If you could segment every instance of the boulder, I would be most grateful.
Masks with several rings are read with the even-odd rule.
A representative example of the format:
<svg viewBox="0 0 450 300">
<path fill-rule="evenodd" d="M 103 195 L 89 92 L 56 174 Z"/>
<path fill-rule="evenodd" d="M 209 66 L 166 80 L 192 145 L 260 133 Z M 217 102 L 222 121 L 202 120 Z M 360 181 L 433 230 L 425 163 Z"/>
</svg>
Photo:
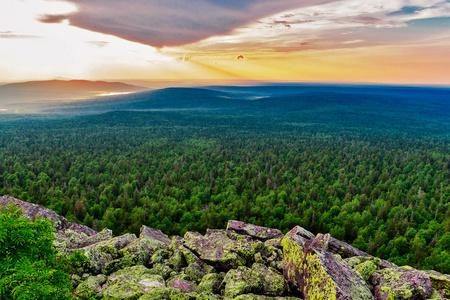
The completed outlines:
<svg viewBox="0 0 450 300">
<path fill-rule="evenodd" d="M 123 269 L 114 273 L 108 277 L 108 286 L 101 292 L 105 299 L 138 299 L 139 297 L 153 289 L 161 287 L 165 287 L 165 282 L 162 276 L 151 274 L 148 269 L 143 266 L 135 266 Z"/>
<path fill-rule="evenodd" d="M 240 221 L 230 220 L 228 224 L 226 229 L 234 231 L 239 234 L 245 234 L 257 239 L 263 240 L 263 241 L 275 238 L 282 237 L 283 235 L 281 231 L 277 229 L 274 229 L 255 225 L 246 223 Z"/>
<path fill-rule="evenodd" d="M 195 291 L 197 285 L 193 282 L 184 274 L 180 274 L 170 278 L 167 282 L 167 287 L 170 287 L 179 289 L 183 292 L 185 293 L 189 293 Z"/>
<path fill-rule="evenodd" d="M 223 281 L 225 285 L 225 295 L 228 297 L 234 297 L 242 294 L 253 293 L 262 294 L 272 296 L 282 296 L 287 290 L 287 283 L 284 277 L 274 269 L 260 264 L 255 263 L 251 268 L 244 267 L 244 266 L 228 271 Z"/>
<path fill-rule="evenodd" d="M 107 274 L 107 275 L 122 269 L 129 267 L 138 265 L 142 265 L 146 266 L 149 259 L 149 257 L 148 253 L 144 252 L 139 252 L 141 253 L 135 253 L 129 254 L 123 257 L 107 262 L 104 267 L 102 273 Z"/>
<path fill-rule="evenodd" d="M 276 247 L 274 248 L 282 249 L 282 247 L 281 243 L 283 238 L 281 236 L 280 238 L 276 238 L 265 241 L 264 244 L 267 246 Z"/>
<path fill-rule="evenodd" d="M 107 279 L 105 275 L 99 274 L 101 275 L 94 276 L 90 276 L 84 281 L 79 284 L 75 291 L 77 294 L 82 296 L 87 293 L 101 294 L 99 293 L 101 293 L 103 289 L 103 285 L 106 281 Z"/>
<path fill-rule="evenodd" d="M 171 268 L 167 265 L 157 263 L 159 264 L 154 264 L 152 268 L 150 270 L 151 274 L 159 275 L 165 279 L 166 281 L 169 277 L 177 275 L 176 274 L 176 272 Z"/>
<path fill-rule="evenodd" d="M 218 273 L 211 273 L 207 274 L 202 278 L 200 283 L 197 288 L 196 291 L 200 293 L 203 292 L 208 292 L 216 294 L 219 293 L 220 288 L 225 275 L 222 273 L 216 274 Z"/>
<path fill-rule="evenodd" d="M 353 269 L 357 272 L 358 272 L 365 281 L 368 281 L 371 275 L 377 270 L 378 266 L 377 262 L 375 261 L 368 260 L 358 265 Z"/>
<path fill-rule="evenodd" d="M 218 296 L 220 295 L 215 295 L 214 293 L 208 292 L 201 292 L 196 298 L 196 300 L 219 300 L 222 298 Z"/>
<path fill-rule="evenodd" d="M 86 226 L 73 223 L 70 222 L 65 218 L 57 214 L 53 211 L 44 207 L 31 203 L 25 202 L 15 198 L 8 196 L 0 196 L 0 205 L 5 206 L 11 202 L 15 204 L 19 207 L 23 209 L 24 216 L 33 221 L 38 215 L 45 219 L 49 219 L 53 221 L 53 226 L 57 232 L 61 232 L 63 233 L 68 229 L 82 233 L 88 236 L 96 235 L 96 231 Z"/>
<path fill-rule="evenodd" d="M 373 292 L 376 298 L 381 300 L 390 299 L 416 299 L 414 300 L 426 299 L 432 295 L 432 288 L 430 278 L 423 272 L 414 269 L 410 267 L 401 267 L 399 268 L 387 268 L 376 271 L 372 274 L 369 280 L 374 287 Z"/>
<path fill-rule="evenodd" d="M 450 275 L 442 274 L 438 272 L 431 270 L 426 270 L 428 271 L 423 271 L 430 279 L 433 289 L 435 289 L 443 296 L 450 298 Z"/>
<path fill-rule="evenodd" d="M 160 230 L 151 228 L 144 225 L 143 225 L 140 230 L 140 238 L 148 238 L 161 243 L 167 246 L 170 246 L 171 242 L 172 242 L 166 234 L 165 234 Z"/>
<path fill-rule="evenodd" d="M 164 300 L 171 299 L 176 295 L 177 295 L 183 292 L 182 291 L 178 289 L 174 288 L 160 287 L 152 289 L 148 292 L 146 292 L 143 296 L 138 299 L 141 300 Z"/>
<path fill-rule="evenodd" d="M 233 240 L 219 233 L 212 233 L 206 236 L 194 236 L 184 241 L 184 246 L 193 252 L 199 255 L 200 259 L 221 269 L 229 270 L 230 269 L 245 265 L 248 259 L 252 259 L 255 252 L 251 244 L 244 241 L 239 241 Z"/>
<path fill-rule="evenodd" d="M 204 269 L 199 264 L 194 262 L 194 263 L 189 264 L 188 267 L 185 268 L 184 272 L 189 279 L 194 282 L 199 283 L 202 279 L 203 277 L 206 273 Z"/>
<path fill-rule="evenodd" d="M 434 288 L 432 291 L 432 295 L 426 300 L 442 300 L 446 299 L 436 290 Z"/>
<path fill-rule="evenodd" d="M 348 258 L 356 256 L 367 257 L 374 257 L 367 253 L 356 248 L 352 246 L 347 243 L 340 241 L 332 237 L 328 234 L 319 234 L 316 238 L 312 240 L 314 244 L 313 247 L 317 248 L 321 248 L 326 251 L 336 254 L 339 254 L 343 259 Z M 384 260 L 380 260 L 379 268 L 394 268 L 399 267 L 394 264 Z"/>
<path fill-rule="evenodd" d="M 315 235 L 307 230 L 299 226 L 295 226 L 294 228 L 289 231 L 286 235 L 287 236 L 298 243 L 301 244 L 307 241 L 315 238 Z"/>
<path fill-rule="evenodd" d="M 286 236 L 283 240 L 283 268 L 284 274 L 293 290 L 296 290 L 302 293 L 305 299 L 334 299 L 349 300 L 353 299 L 358 300 L 365 300 L 374 299 L 364 280 L 360 275 L 345 264 L 334 257 L 331 253 L 327 252 L 320 248 L 314 248 L 315 243 L 300 245 L 293 239 Z"/>
<path fill-rule="evenodd" d="M 133 234 L 126 234 L 121 236 L 120 236 L 104 241 L 99 242 L 88 246 L 83 249 L 97 249 L 102 252 L 110 254 L 114 259 L 116 259 L 124 255 L 123 254 L 118 252 L 125 247 L 133 241 L 137 239 L 135 235 Z"/>
<path fill-rule="evenodd" d="M 167 260 L 170 256 L 170 252 L 168 250 L 164 249 L 160 249 L 156 251 L 155 251 L 151 257 L 151 261 L 150 259 L 151 264 L 159 263 L 163 263 L 166 258 Z"/>
<path fill-rule="evenodd" d="M 113 258 L 110 254 L 103 252 L 96 248 L 87 248 L 84 253 L 87 259 L 86 262 L 86 268 L 90 270 L 94 274 L 96 274 L 101 273 L 107 263 L 113 260 Z"/>
</svg>

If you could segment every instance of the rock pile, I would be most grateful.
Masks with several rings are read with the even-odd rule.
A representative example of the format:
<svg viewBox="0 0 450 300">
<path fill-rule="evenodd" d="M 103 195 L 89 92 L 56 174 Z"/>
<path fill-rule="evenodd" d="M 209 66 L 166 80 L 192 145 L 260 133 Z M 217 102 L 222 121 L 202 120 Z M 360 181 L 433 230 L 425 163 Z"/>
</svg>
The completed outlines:
<svg viewBox="0 0 450 300">
<path fill-rule="evenodd" d="M 230 220 L 225 230 L 211 229 L 204 235 L 188 231 L 183 237 L 176 236 L 171 239 L 161 231 L 143 226 L 139 237 L 130 234 L 114 237 L 109 229 L 90 235 L 82 230 L 77 230 L 69 226 L 63 231 L 59 230 L 56 235 L 55 247 L 67 255 L 74 251 L 83 251 L 87 258 L 80 273 L 73 275 L 73 283 L 79 295 L 95 294 L 99 299 L 129 299 L 133 300 L 166 299 L 278 299 L 333 299 L 342 300 L 359 299 L 363 300 L 376 299 L 382 300 L 397 299 L 450 299 L 450 276 L 433 271 L 421 271 L 408 267 L 400 267 L 372 256 L 326 234 L 315 235 L 297 225 L 285 235 L 278 230 Z"/>
</svg>

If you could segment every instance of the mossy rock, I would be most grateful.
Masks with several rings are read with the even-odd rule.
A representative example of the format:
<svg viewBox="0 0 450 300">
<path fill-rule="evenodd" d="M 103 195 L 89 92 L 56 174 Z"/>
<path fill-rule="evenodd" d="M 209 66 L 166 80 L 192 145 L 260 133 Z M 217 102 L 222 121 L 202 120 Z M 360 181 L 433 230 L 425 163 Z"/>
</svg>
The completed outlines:
<svg viewBox="0 0 450 300">
<path fill-rule="evenodd" d="M 134 253 L 140 253 L 145 252 L 150 258 L 157 250 L 167 249 L 166 245 L 154 240 L 147 238 L 143 238 L 135 239 L 117 252 L 121 256 L 125 256 Z"/>
<path fill-rule="evenodd" d="M 166 281 L 169 277 L 174 276 L 177 274 L 172 268 L 171 268 L 168 266 L 169 265 L 157 263 L 159 264 L 154 264 L 152 268 L 150 270 L 151 274 L 159 275 L 165 279 Z"/>
<path fill-rule="evenodd" d="M 158 287 L 160 288 L 155 288 L 146 293 L 141 297 L 137 300 L 165 300 L 170 299 L 174 296 L 179 294 L 183 292 L 182 291 L 178 289 L 165 287 Z"/>
<path fill-rule="evenodd" d="M 108 279 L 109 286 L 104 289 L 102 293 L 105 299 L 109 299 L 113 300 L 120 299 L 129 299 L 134 300 L 153 289 L 165 286 L 165 282 L 162 276 L 151 274 L 150 270 L 142 266 L 135 266 L 133 267 L 126 268 L 112 274 Z"/>
<path fill-rule="evenodd" d="M 133 253 L 117 259 L 111 261 L 107 263 L 106 264 L 103 270 L 103 273 L 108 275 L 121 269 L 138 265 L 144 265 L 148 262 L 149 256 L 147 252 L 141 252 L 139 253 Z"/>
<path fill-rule="evenodd" d="M 262 295 L 250 294 L 242 294 L 230 299 L 237 300 L 256 300 L 267 299 L 266 297 Z"/>
<path fill-rule="evenodd" d="M 363 279 L 358 273 L 342 262 L 335 258 L 332 254 L 321 249 L 314 248 L 310 246 L 315 240 L 308 241 L 301 245 L 291 238 L 287 236 L 283 240 L 283 265 L 284 273 L 293 290 L 303 293 L 305 299 L 330 299 L 353 300 L 370 300 L 374 298 L 368 287 Z"/>
<path fill-rule="evenodd" d="M 182 293 L 174 295 L 169 298 L 172 300 L 196 300 L 198 296 L 198 294 L 194 292 L 190 293 Z"/>
<path fill-rule="evenodd" d="M 426 300 L 441 300 L 446 299 L 435 289 L 433 289 L 431 296 Z"/>
<path fill-rule="evenodd" d="M 89 277 L 84 281 L 80 283 L 75 291 L 77 294 L 82 296 L 87 293 L 93 293 L 97 294 L 102 292 L 102 286 L 106 281 L 107 279 L 105 275 L 100 274 L 96 276 L 91 276 Z"/>
<path fill-rule="evenodd" d="M 205 275 L 206 273 L 201 266 L 197 263 L 192 263 L 187 267 L 185 268 L 184 272 L 188 278 L 194 282 L 199 283 Z"/>
<path fill-rule="evenodd" d="M 189 293 L 195 291 L 197 287 L 196 283 L 192 281 L 184 274 L 179 274 L 168 279 L 167 282 L 167 287 L 170 287 L 179 289 L 186 293 Z"/>
<path fill-rule="evenodd" d="M 91 270 L 92 273 L 96 274 L 101 273 L 107 263 L 113 260 L 113 257 L 108 253 L 103 252 L 96 248 L 87 248 L 84 253 L 87 259 L 86 262 L 86 268 Z"/>
<path fill-rule="evenodd" d="M 110 254 L 114 259 L 116 259 L 123 256 L 128 253 L 123 254 L 118 252 L 122 249 L 125 248 L 128 244 L 137 239 L 135 235 L 133 234 L 127 234 L 120 236 L 104 241 L 99 242 L 92 245 L 87 246 L 85 249 L 96 249 L 102 252 Z"/>
<path fill-rule="evenodd" d="M 254 260 L 253 259 L 255 252 L 250 243 L 233 240 L 220 233 L 213 233 L 204 237 L 202 236 L 193 236 L 189 239 L 185 241 L 185 247 L 200 255 L 200 259 L 211 264 L 227 269 L 236 268 L 245 265 L 248 259 Z M 186 262 L 191 263 L 187 257 Z"/>
<path fill-rule="evenodd" d="M 432 287 L 438 291 L 443 290 L 450 290 L 450 275 L 442 274 L 438 272 L 430 270 L 426 270 L 428 271 L 422 271 L 430 278 Z"/>
<path fill-rule="evenodd" d="M 354 270 L 360 274 L 362 278 L 366 281 L 368 281 L 371 275 L 377 270 L 378 266 L 375 261 L 368 260 L 356 266 L 355 266 Z M 379 259 L 378 262 L 379 264 Z"/>
<path fill-rule="evenodd" d="M 349 258 L 343 259 L 343 262 L 353 269 L 358 265 L 359 265 L 367 261 L 371 261 L 377 265 L 377 267 L 378 267 L 381 261 L 379 258 L 371 257 L 358 256 L 354 256 Z"/>
<path fill-rule="evenodd" d="M 225 275 L 224 273 L 218 273 L 220 274 L 214 273 L 209 273 L 204 276 L 201 280 L 201 281 L 196 290 L 198 292 L 207 292 L 215 294 L 219 293 L 220 288 Z"/>
<path fill-rule="evenodd" d="M 283 238 L 281 237 L 277 238 L 274 238 L 266 241 L 263 243 L 267 246 L 273 247 L 278 249 L 282 249 L 282 247 L 281 243 Z"/>
<path fill-rule="evenodd" d="M 240 234 L 245 234 L 255 238 L 263 240 L 267 240 L 280 237 L 284 237 L 281 231 L 277 229 L 269 228 L 246 223 L 240 221 L 230 220 L 227 225 L 227 230 L 232 230 Z"/>
<path fill-rule="evenodd" d="M 167 261 L 169 265 L 173 267 L 174 270 L 179 271 L 188 265 L 184 256 L 183 252 L 180 250 L 175 250 L 171 257 Z"/>
<path fill-rule="evenodd" d="M 220 296 L 213 293 L 209 292 L 204 291 L 206 292 L 202 292 L 199 294 L 198 295 L 196 299 L 199 300 L 218 300 L 222 298 L 218 297 Z"/>
<path fill-rule="evenodd" d="M 432 286 L 429 277 L 423 272 L 414 269 L 410 267 L 402 267 L 400 268 L 387 268 L 380 270 L 374 272 L 369 280 L 374 287 L 374 294 L 377 299 L 390 299 L 394 300 L 401 299 L 426 299 L 432 295 Z"/>
<path fill-rule="evenodd" d="M 171 253 L 165 249 L 160 249 L 156 251 L 155 251 L 151 257 L 150 263 L 153 264 L 159 263 L 163 263 L 165 259 L 167 259 L 169 258 Z"/>
<path fill-rule="evenodd" d="M 272 296 L 281 296 L 287 292 L 287 283 L 284 277 L 274 269 L 261 264 L 255 263 L 251 269 L 246 267 L 240 267 L 237 269 L 230 270 L 226 275 L 223 281 L 225 285 L 225 295 L 228 297 L 234 297 L 242 294 L 251 293 L 262 294 Z"/>
</svg>

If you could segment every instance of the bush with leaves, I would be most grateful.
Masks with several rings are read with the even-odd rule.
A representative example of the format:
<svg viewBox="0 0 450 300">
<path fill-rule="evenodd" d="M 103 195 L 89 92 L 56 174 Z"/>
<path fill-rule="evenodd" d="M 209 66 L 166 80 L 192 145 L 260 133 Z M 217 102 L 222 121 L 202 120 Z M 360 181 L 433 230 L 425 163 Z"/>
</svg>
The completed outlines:
<svg viewBox="0 0 450 300">
<path fill-rule="evenodd" d="M 0 299 L 76 299 L 72 292 L 69 272 L 72 265 L 70 260 L 63 256 L 59 256 L 56 249 L 51 246 L 54 239 L 52 221 L 38 217 L 33 222 L 23 216 L 23 211 L 10 202 L 6 207 L 0 206 Z"/>
</svg>

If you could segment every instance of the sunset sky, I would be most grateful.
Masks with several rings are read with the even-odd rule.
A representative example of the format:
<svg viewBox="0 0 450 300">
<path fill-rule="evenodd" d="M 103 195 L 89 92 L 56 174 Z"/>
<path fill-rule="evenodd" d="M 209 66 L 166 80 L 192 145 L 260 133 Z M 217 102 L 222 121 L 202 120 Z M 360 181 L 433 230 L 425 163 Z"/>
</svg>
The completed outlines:
<svg viewBox="0 0 450 300">
<path fill-rule="evenodd" d="M 172 80 L 177 81 L 210 79 L 217 80 L 244 80 L 302 82 L 357 82 L 403 84 L 439 84 L 450 85 L 450 1 L 432 0 L 212 0 L 72 0 L 65 1 L 48 0 L 0 0 L 0 82 L 68 78 L 98 80 Z"/>
</svg>

